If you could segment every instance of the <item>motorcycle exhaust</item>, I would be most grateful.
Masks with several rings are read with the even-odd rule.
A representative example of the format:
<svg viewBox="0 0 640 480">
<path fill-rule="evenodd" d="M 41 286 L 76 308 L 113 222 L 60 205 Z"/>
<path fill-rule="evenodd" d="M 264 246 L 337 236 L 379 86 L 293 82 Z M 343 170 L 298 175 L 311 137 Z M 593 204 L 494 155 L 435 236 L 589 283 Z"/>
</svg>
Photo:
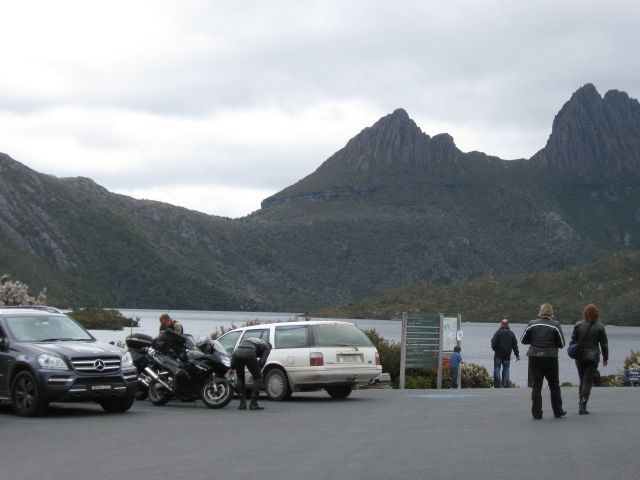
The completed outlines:
<svg viewBox="0 0 640 480">
<path fill-rule="evenodd" d="M 169 391 L 175 395 L 175 394 L 174 390 L 157 375 L 151 368 L 147 367 L 145 367 L 144 371 L 148 374 L 156 381 L 159 383 Z"/>
</svg>

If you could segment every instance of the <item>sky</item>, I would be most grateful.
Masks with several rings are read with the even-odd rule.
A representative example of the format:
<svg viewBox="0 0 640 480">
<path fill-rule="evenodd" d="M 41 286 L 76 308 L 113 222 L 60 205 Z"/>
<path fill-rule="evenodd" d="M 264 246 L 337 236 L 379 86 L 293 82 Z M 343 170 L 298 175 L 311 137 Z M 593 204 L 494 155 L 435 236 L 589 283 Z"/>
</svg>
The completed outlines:
<svg viewBox="0 0 640 480">
<path fill-rule="evenodd" d="M 238 218 L 260 208 L 260 201 L 308 175 L 360 131 L 401 106 L 426 134 L 450 133 L 461 151 L 477 150 L 506 159 L 528 158 L 545 145 L 554 116 L 577 88 L 592 82 L 601 94 L 611 89 L 623 90 L 636 99 L 640 97 L 640 56 L 637 51 L 640 2 L 631 0 L 443 1 L 314 1 L 80 0 L 0 0 L 0 151 L 37 171 L 61 177 L 87 176 L 113 192 L 171 203 L 214 215 Z"/>
</svg>

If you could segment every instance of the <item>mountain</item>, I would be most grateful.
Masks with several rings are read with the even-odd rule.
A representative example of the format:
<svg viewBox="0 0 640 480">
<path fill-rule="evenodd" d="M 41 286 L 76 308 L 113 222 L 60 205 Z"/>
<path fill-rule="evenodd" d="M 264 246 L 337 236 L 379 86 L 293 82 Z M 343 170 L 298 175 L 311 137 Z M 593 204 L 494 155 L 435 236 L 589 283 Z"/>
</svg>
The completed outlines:
<svg viewBox="0 0 640 480">
<path fill-rule="evenodd" d="M 575 92 L 554 119 L 552 132 L 545 147 L 531 158 L 531 162 L 538 167 L 593 178 L 603 175 L 612 179 L 629 173 L 637 176 L 640 171 L 640 104 L 623 92 L 611 89 L 602 98 L 592 84 L 587 84 Z"/>
<path fill-rule="evenodd" d="M 468 283 L 447 286 L 430 285 L 403 287 L 389 291 L 349 306 L 328 308 L 313 313 L 318 316 L 357 318 L 400 318 L 403 311 L 410 314 L 443 312 L 447 314 L 463 313 L 463 321 L 498 323 L 503 317 L 517 323 L 524 323 L 534 318 L 541 304 L 549 300 L 553 302 L 555 315 L 562 323 L 576 323 L 585 304 L 596 303 L 602 312 L 604 323 L 616 325 L 640 325 L 640 305 L 637 300 L 640 296 L 640 252 L 631 252 L 610 257 L 585 267 L 575 267 L 557 272 L 545 272 L 512 277 L 506 276 L 485 276 Z"/>
<path fill-rule="evenodd" d="M 557 270 L 587 264 L 617 252 L 639 249 L 640 241 L 640 183 L 636 144 L 640 131 L 637 121 L 638 102 L 619 92 L 607 92 L 603 99 L 591 85 L 585 85 L 572 96 L 555 118 L 548 144 L 530 160 L 507 161 L 478 152 L 461 152 L 450 135 L 427 136 L 401 108 L 362 131 L 308 176 L 263 201 L 261 210 L 237 221 L 208 215 L 158 202 L 137 200 L 111 193 L 87 178 L 57 178 L 32 171 L 4 154 L 0 156 L 0 267 L 29 284 L 36 290 L 47 285 L 51 299 L 57 304 L 220 309 L 306 310 L 328 305 L 347 304 L 393 288 L 407 285 L 463 283 L 484 275 L 508 275 Z"/>
</svg>

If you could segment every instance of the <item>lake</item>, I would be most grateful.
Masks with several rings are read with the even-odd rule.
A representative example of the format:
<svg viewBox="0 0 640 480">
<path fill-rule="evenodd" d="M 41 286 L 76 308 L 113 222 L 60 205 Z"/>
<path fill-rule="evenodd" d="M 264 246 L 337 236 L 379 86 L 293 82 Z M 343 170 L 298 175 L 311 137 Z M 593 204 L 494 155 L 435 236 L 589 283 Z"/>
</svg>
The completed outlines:
<svg viewBox="0 0 640 480">
<path fill-rule="evenodd" d="M 245 321 L 256 320 L 265 323 L 287 321 L 300 319 L 295 313 L 236 312 L 176 310 L 168 312 L 175 319 L 182 323 L 185 331 L 195 337 L 208 336 L 217 328 L 223 327 L 228 328 L 241 326 Z M 493 370 L 493 352 L 490 347 L 490 341 L 499 324 L 494 324 L 463 322 L 462 356 L 464 361 L 485 366 L 491 375 Z M 610 353 L 609 366 L 605 369 L 600 363 L 600 371 L 602 375 L 612 374 L 622 367 L 624 359 L 632 349 L 640 351 L 640 327 L 614 326 L 606 325 Z M 400 341 L 401 325 L 400 321 L 384 320 L 367 320 L 333 319 L 354 322 L 361 330 L 374 329 L 384 338 L 391 341 Z M 119 309 L 125 316 L 140 318 L 140 326 L 132 331 L 157 336 L 160 315 L 167 312 L 163 310 Z M 527 367 L 526 354 L 527 346 L 520 345 L 522 362 L 512 361 L 510 371 L 511 381 L 524 388 L 527 382 Z M 560 354 L 560 381 L 577 384 L 579 380 L 574 363 L 563 350 Z M 122 340 L 130 333 L 129 329 L 121 331 L 90 330 L 95 337 L 103 341 L 115 341 Z M 519 340 L 526 326 L 525 324 L 512 324 L 511 328 Z M 573 329 L 573 325 L 562 325 L 567 344 Z"/>
</svg>

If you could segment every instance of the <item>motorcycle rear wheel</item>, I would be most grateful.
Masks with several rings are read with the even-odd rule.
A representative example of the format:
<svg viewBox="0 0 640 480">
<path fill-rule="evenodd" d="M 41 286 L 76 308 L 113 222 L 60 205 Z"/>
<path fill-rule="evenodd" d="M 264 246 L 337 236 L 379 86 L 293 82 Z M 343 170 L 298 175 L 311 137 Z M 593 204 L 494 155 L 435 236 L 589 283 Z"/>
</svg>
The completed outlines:
<svg viewBox="0 0 640 480">
<path fill-rule="evenodd" d="M 229 404 L 233 397 L 233 390 L 230 384 L 225 382 L 214 382 L 212 379 L 211 381 L 204 383 L 201 389 L 201 398 L 203 402 L 208 408 L 217 409 L 222 408 Z"/>
<path fill-rule="evenodd" d="M 148 397 L 152 404 L 159 406 L 165 405 L 173 396 L 168 390 L 158 382 L 154 380 L 150 383 L 148 390 Z"/>
</svg>

